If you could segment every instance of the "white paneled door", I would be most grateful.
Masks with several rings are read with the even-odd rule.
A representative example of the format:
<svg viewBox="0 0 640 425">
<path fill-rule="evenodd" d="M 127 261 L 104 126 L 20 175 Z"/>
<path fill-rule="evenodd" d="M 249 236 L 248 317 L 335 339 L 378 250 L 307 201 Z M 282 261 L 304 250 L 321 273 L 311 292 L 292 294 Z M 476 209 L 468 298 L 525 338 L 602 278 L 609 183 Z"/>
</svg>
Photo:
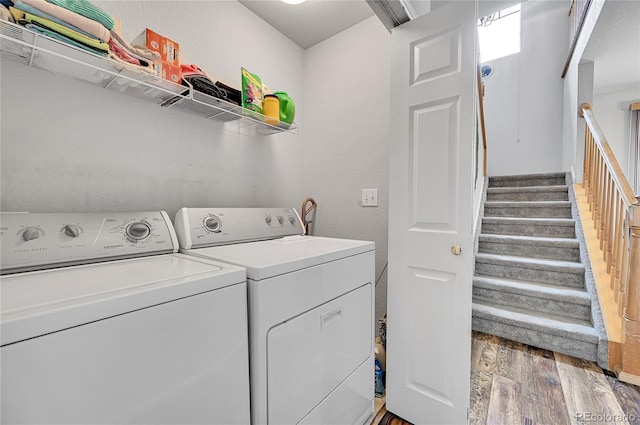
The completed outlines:
<svg viewBox="0 0 640 425">
<path fill-rule="evenodd" d="M 476 1 L 456 0 L 393 30 L 391 45 L 391 138 L 390 179 L 387 372 L 387 410 L 415 424 L 462 424 L 468 422 L 470 366 L 472 277 L 474 256 L 472 227 L 473 157 L 476 134 L 475 86 L 476 80 Z"/>
</svg>

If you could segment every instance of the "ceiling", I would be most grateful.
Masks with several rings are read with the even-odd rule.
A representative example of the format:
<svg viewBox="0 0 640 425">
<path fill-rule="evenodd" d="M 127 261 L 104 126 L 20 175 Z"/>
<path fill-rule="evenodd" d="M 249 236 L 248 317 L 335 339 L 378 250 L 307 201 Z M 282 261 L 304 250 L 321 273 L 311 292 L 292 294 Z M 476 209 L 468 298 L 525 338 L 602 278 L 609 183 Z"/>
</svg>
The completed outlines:
<svg viewBox="0 0 640 425">
<path fill-rule="evenodd" d="M 293 5 L 287 4 L 279 0 L 239 0 L 239 2 L 283 34 L 304 49 L 311 47 L 374 15 L 374 13 L 365 0 L 307 0 L 301 4 Z"/>
<path fill-rule="evenodd" d="M 294 5 L 287 4 L 279 0 L 237 0 L 242 4 L 277 30 L 304 49 L 311 47 L 374 15 L 374 11 L 366 0 L 307 0 L 300 4 Z M 446 3 L 446 0 L 369 0 L 369 3 L 377 5 L 385 3 L 386 7 L 378 8 L 377 12 L 383 24 L 389 28 L 394 26 L 384 9 L 391 9 L 402 22 L 410 16 L 419 16 Z M 480 16 L 484 16 L 527 0 L 479 0 L 479 10 Z M 405 12 L 404 6 L 411 8 L 412 13 Z"/>
<path fill-rule="evenodd" d="M 640 80 L 640 24 L 640 2 L 634 1 L 606 1 L 584 53 L 581 59 L 594 61 L 594 92 L 603 93 L 634 84 Z"/>
</svg>

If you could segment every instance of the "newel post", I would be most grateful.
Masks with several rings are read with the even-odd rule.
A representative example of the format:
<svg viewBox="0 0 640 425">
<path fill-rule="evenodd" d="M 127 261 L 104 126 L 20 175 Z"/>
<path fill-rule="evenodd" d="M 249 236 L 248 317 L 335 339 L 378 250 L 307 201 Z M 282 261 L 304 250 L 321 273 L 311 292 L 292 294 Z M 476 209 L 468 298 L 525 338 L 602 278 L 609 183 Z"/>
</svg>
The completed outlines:
<svg viewBox="0 0 640 425">
<path fill-rule="evenodd" d="M 629 208 L 630 249 L 628 267 L 628 289 L 624 317 L 624 328 L 625 336 L 622 372 L 626 375 L 633 375 L 630 380 L 637 385 L 640 383 L 640 196 L 637 196 L 634 203 Z"/>
<path fill-rule="evenodd" d="M 592 106 L 588 103 L 585 102 L 580 105 L 578 109 L 578 113 L 579 117 L 584 118 L 583 109 L 586 109 L 592 111 Z"/>
<path fill-rule="evenodd" d="M 584 151 L 582 153 L 583 157 L 582 180 L 583 187 L 588 198 L 590 200 L 591 177 L 590 172 L 591 151 L 591 147 L 589 143 L 590 139 L 590 131 L 588 125 L 585 120 L 583 127 L 584 133 L 583 135 L 582 131 L 578 125 L 578 138 L 577 143 L 579 143 L 582 137 L 584 145 L 583 147 Z M 582 103 L 578 109 L 578 115 L 580 118 L 584 118 L 584 109 L 591 111 L 593 107 L 588 103 Z"/>
</svg>

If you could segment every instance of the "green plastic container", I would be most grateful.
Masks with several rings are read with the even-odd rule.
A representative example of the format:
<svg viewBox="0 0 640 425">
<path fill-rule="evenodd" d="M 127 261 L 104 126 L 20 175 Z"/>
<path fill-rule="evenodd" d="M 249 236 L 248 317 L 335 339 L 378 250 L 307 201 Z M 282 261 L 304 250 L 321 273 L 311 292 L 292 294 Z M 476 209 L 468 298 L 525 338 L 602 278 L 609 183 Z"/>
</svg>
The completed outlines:
<svg viewBox="0 0 640 425">
<path fill-rule="evenodd" d="M 279 91 L 274 93 L 279 99 L 280 105 L 280 121 L 288 124 L 292 124 L 294 120 L 295 116 L 295 104 L 293 100 L 288 96 L 286 92 Z"/>
</svg>

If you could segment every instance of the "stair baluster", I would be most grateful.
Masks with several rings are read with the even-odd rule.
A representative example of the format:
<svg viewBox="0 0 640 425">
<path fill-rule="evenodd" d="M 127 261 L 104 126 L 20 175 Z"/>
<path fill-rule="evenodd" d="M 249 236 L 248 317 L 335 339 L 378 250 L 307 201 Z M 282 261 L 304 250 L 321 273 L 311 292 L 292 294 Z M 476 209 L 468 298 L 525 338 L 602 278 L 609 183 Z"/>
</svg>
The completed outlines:
<svg viewBox="0 0 640 425">
<path fill-rule="evenodd" d="M 617 358 L 610 358 L 610 364 L 620 379 L 638 385 L 640 384 L 640 197 L 636 196 L 631 185 L 623 172 L 594 116 L 591 105 L 581 104 L 579 110 L 579 115 L 585 119 L 586 125 L 585 137 L 584 188 L 589 202 L 596 231 L 611 280 L 611 287 L 616 295 L 619 317 L 622 322 L 622 338 L 621 351 Z"/>
</svg>

